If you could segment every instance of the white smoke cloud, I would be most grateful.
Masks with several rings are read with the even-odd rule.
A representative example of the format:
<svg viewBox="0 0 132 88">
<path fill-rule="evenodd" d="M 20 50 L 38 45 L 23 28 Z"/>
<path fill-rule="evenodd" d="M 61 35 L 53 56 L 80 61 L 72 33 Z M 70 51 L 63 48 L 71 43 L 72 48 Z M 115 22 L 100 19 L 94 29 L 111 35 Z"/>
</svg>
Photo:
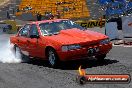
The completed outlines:
<svg viewBox="0 0 132 88">
<path fill-rule="evenodd" d="M 0 62 L 5 63 L 19 63 L 23 61 L 19 58 L 17 58 L 15 57 L 15 53 L 13 49 L 13 46 L 11 46 L 9 40 L 5 45 L 4 43 L 4 47 L 1 47 L 0 52 Z"/>
</svg>

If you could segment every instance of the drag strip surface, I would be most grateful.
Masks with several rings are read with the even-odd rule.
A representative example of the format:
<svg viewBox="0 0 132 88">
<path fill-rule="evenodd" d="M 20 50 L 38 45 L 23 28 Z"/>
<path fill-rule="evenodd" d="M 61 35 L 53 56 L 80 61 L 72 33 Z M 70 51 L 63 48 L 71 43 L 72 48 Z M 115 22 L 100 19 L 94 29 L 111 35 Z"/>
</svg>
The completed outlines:
<svg viewBox="0 0 132 88">
<path fill-rule="evenodd" d="M 98 63 L 94 61 L 79 61 L 65 62 L 62 66 L 57 69 L 50 68 L 47 64 L 47 62 L 45 61 L 36 60 L 29 63 L 0 63 L 0 88 L 131 88 L 132 86 L 132 82 L 128 84 L 87 84 L 82 86 L 77 83 L 76 82 L 76 78 L 78 74 L 77 68 L 81 65 L 83 66 L 81 67 L 87 70 L 85 71 L 89 74 L 128 74 L 132 75 L 132 48 L 130 47 L 114 46 L 113 48 L 107 56 L 105 61 L 102 63 Z M 10 55 L 8 52 L 9 38 L 10 35 L 5 34 L 1 34 L 0 37 L 0 60 L 3 58 L 8 60 L 8 58 Z M 5 58 L 6 57 L 2 54 L 9 56 Z"/>
</svg>

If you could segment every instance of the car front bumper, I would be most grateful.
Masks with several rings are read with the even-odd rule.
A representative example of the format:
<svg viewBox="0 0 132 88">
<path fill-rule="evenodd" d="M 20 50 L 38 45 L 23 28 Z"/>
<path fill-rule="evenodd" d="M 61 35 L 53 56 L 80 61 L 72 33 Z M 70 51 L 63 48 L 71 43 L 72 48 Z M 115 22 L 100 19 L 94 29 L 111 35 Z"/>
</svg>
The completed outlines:
<svg viewBox="0 0 132 88">
<path fill-rule="evenodd" d="M 76 60 L 85 58 L 85 59 L 89 57 L 94 56 L 105 54 L 107 54 L 112 48 L 112 43 L 108 43 L 110 44 L 98 45 L 96 45 L 82 48 L 81 49 L 66 51 L 68 52 L 57 51 L 57 55 L 58 54 L 60 60 L 63 61 L 72 60 Z M 90 52 L 89 54 L 89 49 L 94 49 L 97 48 L 100 50 L 96 52 L 95 52 L 91 54 Z"/>
</svg>

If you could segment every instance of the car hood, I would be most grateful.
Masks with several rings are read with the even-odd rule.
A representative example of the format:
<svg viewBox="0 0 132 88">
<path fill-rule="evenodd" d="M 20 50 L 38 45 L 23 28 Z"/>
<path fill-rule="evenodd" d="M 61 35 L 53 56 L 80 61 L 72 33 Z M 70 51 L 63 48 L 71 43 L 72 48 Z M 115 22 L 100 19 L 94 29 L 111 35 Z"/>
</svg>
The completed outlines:
<svg viewBox="0 0 132 88">
<path fill-rule="evenodd" d="M 92 31 L 86 30 L 85 31 L 77 29 L 74 28 L 74 29 L 61 30 L 59 34 L 51 36 L 47 36 L 48 39 L 51 40 L 64 44 L 67 44 L 65 45 L 70 44 L 78 44 L 82 42 L 88 42 L 93 41 L 91 42 L 96 41 L 98 41 L 103 39 L 108 38 L 106 35 Z"/>
</svg>

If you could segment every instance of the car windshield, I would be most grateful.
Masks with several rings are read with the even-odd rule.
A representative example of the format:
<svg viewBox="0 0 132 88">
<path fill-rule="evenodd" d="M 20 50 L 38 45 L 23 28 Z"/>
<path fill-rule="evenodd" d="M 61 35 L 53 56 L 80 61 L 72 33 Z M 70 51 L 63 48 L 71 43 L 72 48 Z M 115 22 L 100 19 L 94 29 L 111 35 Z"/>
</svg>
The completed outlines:
<svg viewBox="0 0 132 88">
<path fill-rule="evenodd" d="M 42 33 L 42 35 L 51 35 L 58 34 L 61 30 L 65 30 L 75 28 L 82 30 L 84 30 L 84 28 L 72 21 L 68 20 L 61 20 L 63 21 L 55 22 L 51 22 L 43 23 L 39 24 L 40 29 Z"/>
</svg>

